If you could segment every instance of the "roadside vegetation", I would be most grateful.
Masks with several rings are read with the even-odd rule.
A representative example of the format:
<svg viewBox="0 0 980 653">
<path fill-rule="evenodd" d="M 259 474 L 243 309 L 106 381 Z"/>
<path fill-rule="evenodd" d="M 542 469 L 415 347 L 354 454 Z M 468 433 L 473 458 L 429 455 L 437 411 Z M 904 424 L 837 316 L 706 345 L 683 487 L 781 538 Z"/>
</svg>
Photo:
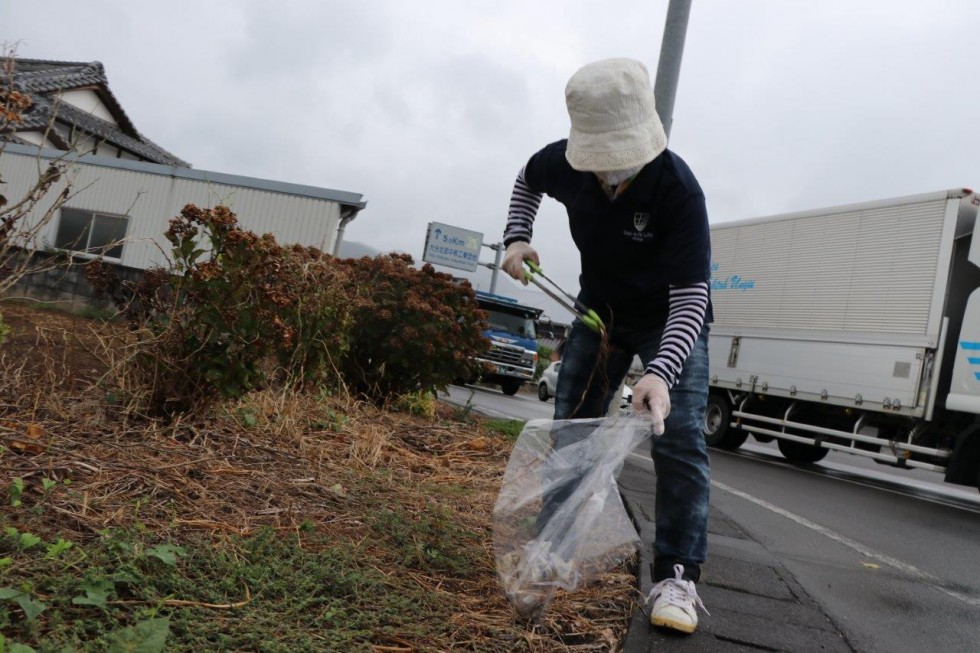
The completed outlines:
<svg viewBox="0 0 980 653">
<path fill-rule="evenodd" d="M 405 255 L 341 261 L 311 249 L 281 247 L 270 237 L 244 232 L 228 209 L 188 207 L 171 222 L 172 264 L 135 284 L 118 281 L 108 266 L 91 264 L 88 278 L 116 308 L 115 320 L 68 315 L 7 303 L 2 311 L 11 331 L 0 349 L 0 453 L 2 516 L 0 539 L 0 651 L 616 651 L 635 603 L 634 575 L 627 566 L 608 574 L 591 589 L 559 597 L 540 623 L 522 623 L 500 593 L 493 566 L 491 513 L 508 455 L 522 422 L 487 419 L 436 400 L 436 390 L 468 372 L 473 355 L 486 345 L 472 290 L 427 266 L 417 271 Z"/>
</svg>

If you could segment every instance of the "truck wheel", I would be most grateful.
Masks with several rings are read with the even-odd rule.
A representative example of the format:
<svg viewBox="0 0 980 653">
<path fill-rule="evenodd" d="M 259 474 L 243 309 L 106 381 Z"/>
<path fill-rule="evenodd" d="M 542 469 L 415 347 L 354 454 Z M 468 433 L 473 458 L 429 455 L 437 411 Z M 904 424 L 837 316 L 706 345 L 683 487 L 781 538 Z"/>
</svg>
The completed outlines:
<svg viewBox="0 0 980 653">
<path fill-rule="evenodd" d="M 748 433 L 741 429 L 731 427 L 731 408 L 729 403 L 722 394 L 711 392 L 708 397 L 703 428 L 705 440 L 708 446 L 732 450 L 739 448 L 748 437 Z"/>
<path fill-rule="evenodd" d="M 777 440 L 777 445 L 781 453 L 791 462 L 797 464 L 806 464 L 818 462 L 824 458 L 829 452 L 829 450 L 818 446 L 782 439 Z"/>
<path fill-rule="evenodd" d="M 506 379 L 501 382 L 502 391 L 505 395 L 512 396 L 516 394 L 521 387 L 522 383 L 519 379 Z"/>
<path fill-rule="evenodd" d="M 542 381 L 539 383 L 538 390 L 538 397 L 542 402 L 546 402 L 549 398 L 548 388 L 546 383 Z"/>
</svg>

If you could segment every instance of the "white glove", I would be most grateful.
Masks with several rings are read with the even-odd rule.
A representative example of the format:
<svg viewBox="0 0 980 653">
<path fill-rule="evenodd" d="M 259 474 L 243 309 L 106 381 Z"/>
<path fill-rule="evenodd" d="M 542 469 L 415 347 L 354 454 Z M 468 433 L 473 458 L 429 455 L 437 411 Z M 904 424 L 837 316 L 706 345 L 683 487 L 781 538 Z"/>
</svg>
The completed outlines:
<svg viewBox="0 0 980 653">
<path fill-rule="evenodd" d="M 502 269 L 515 279 L 519 280 L 526 286 L 528 282 L 524 275 L 524 269 L 523 260 L 532 260 L 537 265 L 541 265 L 537 252 L 531 247 L 529 243 L 522 241 L 513 241 L 506 249 L 504 258 L 501 265 Z"/>
<path fill-rule="evenodd" d="M 664 431 L 664 421 L 669 414 L 670 408 L 669 390 L 666 382 L 658 376 L 652 373 L 647 373 L 633 386 L 632 406 L 635 411 L 639 412 L 650 411 L 655 435 L 662 435 Z"/>
</svg>

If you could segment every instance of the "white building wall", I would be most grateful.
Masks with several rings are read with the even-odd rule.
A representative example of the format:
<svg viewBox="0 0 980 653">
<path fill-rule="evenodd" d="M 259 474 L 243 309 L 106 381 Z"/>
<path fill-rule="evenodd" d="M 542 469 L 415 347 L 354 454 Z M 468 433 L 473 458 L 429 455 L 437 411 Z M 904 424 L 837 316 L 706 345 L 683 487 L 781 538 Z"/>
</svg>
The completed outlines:
<svg viewBox="0 0 980 653">
<path fill-rule="evenodd" d="M 97 140 L 93 137 L 77 131 L 72 134 L 70 146 L 81 154 L 90 154 L 94 153 L 97 146 Z"/>
<path fill-rule="evenodd" d="M 186 204 L 192 203 L 204 209 L 224 204 L 235 212 L 242 227 L 260 234 L 272 233 L 280 244 L 300 244 L 319 248 L 328 253 L 332 251 L 340 219 L 341 203 L 325 199 L 189 179 L 95 165 L 74 164 L 63 180 L 53 186 L 32 219 L 39 220 L 71 178 L 73 182 L 72 194 L 64 206 L 129 217 L 126 240 L 120 264 L 141 269 L 167 262 L 164 253 L 169 254 L 169 244 L 163 235 L 171 218 L 175 217 Z M 46 167 L 46 160 L 7 151 L 0 156 L 0 171 L 7 182 L 0 191 L 10 199 L 22 197 L 38 178 L 38 166 Z M 40 248 L 54 244 L 60 216 L 56 214 L 43 230 L 38 242 L 24 245 Z M 165 170 L 165 166 L 153 166 Z"/>
<path fill-rule="evenodd" d="M 71 90 L 57 94 L 59 100 L 76 108 L 106 121 L 114 125 L 117 124 L 112 115 L 93 90 Z"/>
<path fill-rule="evenodd" d="M 119 158 L 120 150 L 114 146 L 103 143 L 96 143 L 96 149 L 94 153 L 97 156 L 113 158 Z"/>
<path fill-rule="evenodd" d="M 78 166 L 78 175 L 74 185 L 77 192 L 65 203 L 64 207 L 81 209 L 113 215 L 129 217 L 124 247 L 120 263 L 126 266 L 144 269 L 153 264 L 163 264 L 165 260 L 158 248 L 169 245 L 163 236 L 169 217 L 163 211 L 170 203 L 172 180 L 166 177 L 98 167 Z M 57 215 L 48 226 L 46 232 L 48 241 L 54 243 L 61 215 Z"/>
<path fill-rule="evenodd" d="M 54 148 L 55 146 L 45 137 L 44 133 L 37 131 L 21 131 L 16 134 L 17 138 L 35 145 L 48 148 Z"/>
<path fill-rule="evenodd" d="M 226 205 L 235 212 L 242 226 L 259 234 L 270 232 L 282 243 L 300 243 L 317 247 L 325 250 L 331 245 L 339 223 L 340 207 L 335 203 L 326 203 L 321 200 L 217 184 L 208 184 L 179 179 L 175 192 L 174 215 L 187 203 L 183 198 L 194 198 L 191 202 L 203 207 Z"/>
</svg>

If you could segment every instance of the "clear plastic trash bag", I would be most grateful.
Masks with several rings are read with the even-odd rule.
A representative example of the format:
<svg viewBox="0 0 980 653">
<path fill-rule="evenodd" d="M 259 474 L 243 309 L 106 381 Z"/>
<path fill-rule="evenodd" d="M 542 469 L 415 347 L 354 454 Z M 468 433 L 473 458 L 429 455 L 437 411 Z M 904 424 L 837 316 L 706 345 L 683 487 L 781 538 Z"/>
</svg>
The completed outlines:
<svg viewBox="0 0 980 653">
<path fill-rule="evenodd" d="M 558 588 L 571 591 L 587 584 L 597 576 L 613 568 L 635 552 L 640 539 L 620 497 L 616 479 L 627 455 L 653 435 L 650 417 L 622 415 L 596 419 L 560 420 L 532 420 L 526 424 L 514 447 L 506 469 L 493 516 L 493 538 L 497 575 L 503 592 L 521 617 L 534 621 L 544 613 Z"/>
</svg>

